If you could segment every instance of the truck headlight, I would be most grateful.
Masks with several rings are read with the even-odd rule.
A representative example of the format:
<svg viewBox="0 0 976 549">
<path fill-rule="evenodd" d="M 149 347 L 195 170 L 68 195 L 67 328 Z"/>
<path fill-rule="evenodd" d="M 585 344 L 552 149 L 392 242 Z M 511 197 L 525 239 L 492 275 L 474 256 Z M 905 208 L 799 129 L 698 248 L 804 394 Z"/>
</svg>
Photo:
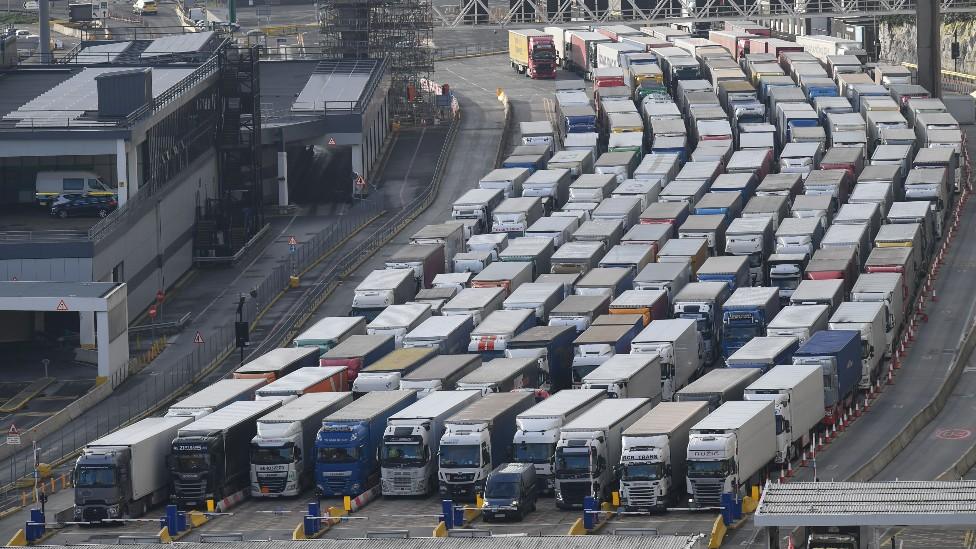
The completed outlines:
<svg viewBox="0 0 976 549">
<path fill-rule="evenodd" d="M 120 507 L 117 503 L 116 505 L 112 505 L 107 507 L 106 513 L 109 518 L 118 518 L 120 514 Z"/>
<path fill-rule="evenodd" d="M 76 506 L 74 509 L 73 513 L 76 520 L 81 518 L 83 511 L 81 507 Z"/>
<path fill-rule="evenodd" d="M 360 483 L 353 483 L 351 486 L 351 490 L 355 495 L 359 495 L 361 492 L 362 487 Z"/>
</svg>

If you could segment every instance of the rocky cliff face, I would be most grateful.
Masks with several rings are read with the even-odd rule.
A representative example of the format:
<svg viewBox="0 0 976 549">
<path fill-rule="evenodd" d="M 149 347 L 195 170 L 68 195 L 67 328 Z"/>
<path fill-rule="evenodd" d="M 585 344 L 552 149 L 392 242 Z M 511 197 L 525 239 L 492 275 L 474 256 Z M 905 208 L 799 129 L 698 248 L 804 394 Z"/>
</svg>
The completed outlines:
<svg viewBox="0 0 976 549">
<path fill-rule="evenodd" d="M 916 22 L 914 17 L 892 17 L 879 21 L 878 36 L 881 46 L 881 59 L 897 62 L 916 63 Z M 961 55 L 958 65 L 959 72 L 976 73 L 976 19 L 969 18 L 963 19 L 956 18 L 944 22 L 942 26 L 942 69 L 955 70 L 956 64 L 951 58 L 951 45 L 954 40 L 954 35 L 958 37 Z"/>
</svg>

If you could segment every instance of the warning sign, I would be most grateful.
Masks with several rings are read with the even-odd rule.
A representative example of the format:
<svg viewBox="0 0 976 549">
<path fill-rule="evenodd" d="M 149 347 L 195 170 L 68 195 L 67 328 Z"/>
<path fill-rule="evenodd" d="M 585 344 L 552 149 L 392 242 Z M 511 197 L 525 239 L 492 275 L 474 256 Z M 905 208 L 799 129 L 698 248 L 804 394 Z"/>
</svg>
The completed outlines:
<svg viewBox="0 0 976 549">
<path fill-rule="evenodd" d="M 297 245 L 297 241 L 295 237 L 294 236 L 290 236 L 288 241 L 288 245 L 293 246 Z"/>
<path fill-rule="evenodd" d="M 11 445 L 21 445 L 21 439 L 19 431 L 14 424 L 11 424 L 8 430 L 6 440 L 6 444 Z"/>
<path fill-rule="evenodd" d="M 57 311 L 61 312 L 65 312 L 69 310 L 64 300 L 62 299 L 61 299 L 58 304 L 56 308 Z"/>
<path fill-rule="evenodd" d="M 197 344 L 203 344 L 204 340 L 201 333 L 197 331 L 194 338 L 193 342 Z"/>
<path fill-rule="evenodd" d="M 334 146 L 337 144 L 335 139 L 333 138 L 335 137 L 330 137 L 327 143 L 330 146 Z"/>
</svg>

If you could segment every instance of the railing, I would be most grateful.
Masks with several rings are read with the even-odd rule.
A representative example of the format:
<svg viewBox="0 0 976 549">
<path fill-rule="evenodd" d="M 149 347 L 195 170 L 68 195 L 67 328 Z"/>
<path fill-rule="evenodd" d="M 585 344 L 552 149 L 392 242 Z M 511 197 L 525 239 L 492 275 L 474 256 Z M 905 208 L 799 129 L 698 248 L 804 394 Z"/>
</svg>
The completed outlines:
<svg viewBox="0 0 976 549">
<path fill-rule="evenodd" d="M 0 231 L 0 242 L 5 242 L 9 243 L 18 242 L 53 242 L 76 241 L 84 241 L 88 239 L 88 234 L 84 231 L 62 230 L 38 230 L 36 231 Z"/>
<path fill-rule="evenodd" d="M 943 69 L 941 70 L 943 90 L 968 94 L 976 91 L 976 75 L 972 74 Z M 903 62 L 902 65 L 916 71 L 918 67 L 916 64 Z"/>
<path fill-rule="evenodd" d="M 572 0 L 561 0 L 550 10 L 545 9 L 537 10 L 535 6 L 548 6 L 529 0 L 515 0 L 509 8 L 496 8 L 486 11 L 481 0 L 467 0 L 460 9 L 448 11 L 434 6 L 435 23 L 448 27 L 461 27 L 471 25 L 508 25 L 524 23 L 529 26 L 585 20 L 591 22 L 655 22 L 665 24 L 676 22 L 721 22 L 733 20 L 770 19 L 804 19 L 826 17 L 876 17 L 894 15 L 915 15 L 918 0 L 816 0 L 797 3 L 790 0 L 771 0 L 760 2 L 753 0 L 730 0 L 702 2 L 663 2 L 647 3 L 634 0 L 623 0 L 615 9 L 591 9 L 583 3 Z M 942 13 L 976 13 L 976 0 L 942 0 Z"/>
<path fill-rule="evenodd" d="M 496 44 L 482 44 L 470 46 L 443 48 L 437 48 L 434 52 L 434 61 L 442 61 L 471 57 L 500 54 L 508 52 L 508 47 L 507 43 L 498 43 Z"/>
</svg>

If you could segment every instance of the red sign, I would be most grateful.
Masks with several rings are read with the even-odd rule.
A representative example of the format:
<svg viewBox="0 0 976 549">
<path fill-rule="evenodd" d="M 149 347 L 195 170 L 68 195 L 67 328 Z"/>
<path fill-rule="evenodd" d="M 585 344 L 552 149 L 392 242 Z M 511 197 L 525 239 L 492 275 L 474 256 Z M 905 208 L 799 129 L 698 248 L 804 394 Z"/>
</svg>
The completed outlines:
<svg viewBox="0 0 976 549">
<path fill-rule="evenodd" d="M 57 311 L 61 312 L 65 312 L 69 310 L 64 300 L 62 299 L 61 299 L 58 304 L 56 308 Z"/>
<path fill-rule="evenodd" d="M 962 428 L 947 428 L 938 430 L 935 434 L 937 438 L 945 440 L 961 440 L 969 438 L 972 434 L 972 431 Z"/>
<path fill-rule="evenodd" d="M 162 303 L 165 297 L 165 294 L 162 289 L 161 289 L 157 291 L 156 295 L 156 299 L 158 303 Z"/>
<path fill-rule="evenodd" d="M 157 310 L 156 306 L 151 306 L 148 310 L 148 316 L 151 318 L 155 318 L 157 314 Z"/>
</svg>

